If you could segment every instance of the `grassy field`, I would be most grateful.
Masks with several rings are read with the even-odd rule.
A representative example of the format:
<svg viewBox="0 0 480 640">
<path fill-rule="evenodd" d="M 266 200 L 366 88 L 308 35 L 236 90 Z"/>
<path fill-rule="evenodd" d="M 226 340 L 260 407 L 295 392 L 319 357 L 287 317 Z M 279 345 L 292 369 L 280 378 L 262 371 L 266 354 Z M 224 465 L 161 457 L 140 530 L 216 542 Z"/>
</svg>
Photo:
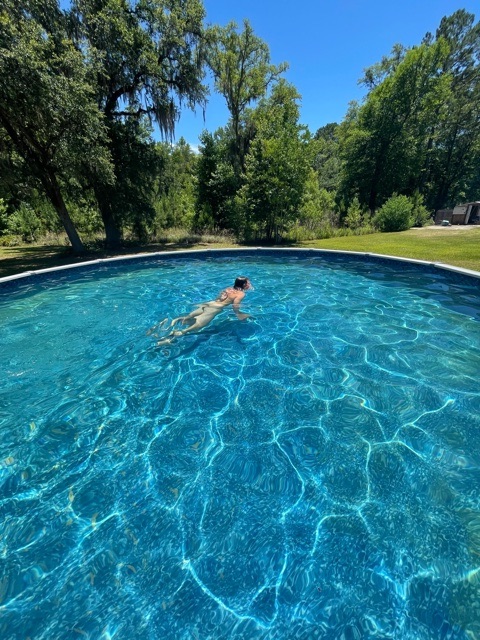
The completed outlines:
<svg viewBox="0 0 480 640">
<path fill-rule="evenodd" d="M 480 272 L 480 227 L 462 226 L 441 227 L 437 226 L 411 229 L 405 232 L 391 233 L 379 233 L 361 236 L 349 236 L 303 243 L 307 246 L 319 248 L 367 252 L 410 258 L 453 265 Z"/>
<path fill-rule="evenodd" d="M 411 258 L 454 265 L 480 272 L 480 227 L 453 226 L 455 227 L 428 227 L 397 233 L 380 233 L 362 236 L 350 236 L 300 243 L 296 247 L 304 247 L 366 252 Z M 46 246 L 0 247 L 0 277 L 28 271 L 69 264 L 83 261 L 129 254 L 169 250 L 219 248 L 235 246 L 227 243 L 212 243 L 202 242 L 195 244 L 171 243 L 143 246 L 136 246 L 116 252 L 109 252 L 102 250 L 92 250 L 80 258 L 73 256 L 68 248 L 57 246 Z"/>
</svg>

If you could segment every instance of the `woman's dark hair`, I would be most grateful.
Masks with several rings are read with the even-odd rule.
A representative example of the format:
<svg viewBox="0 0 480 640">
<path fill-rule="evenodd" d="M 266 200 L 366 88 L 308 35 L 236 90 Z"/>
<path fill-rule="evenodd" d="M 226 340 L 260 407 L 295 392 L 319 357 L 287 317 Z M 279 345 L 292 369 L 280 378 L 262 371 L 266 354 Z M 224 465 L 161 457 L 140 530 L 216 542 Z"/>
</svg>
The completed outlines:
<svg viewBox="0 0 480 640">
<path fill-rule="evenodd" d="M 237 289 L 241 289 L 241 290 L 245 289 L 248 284 L 248 278 L 241 276 L 242 277 L 237 277 L 234 283 L 234 288 Z"/>
</svg>

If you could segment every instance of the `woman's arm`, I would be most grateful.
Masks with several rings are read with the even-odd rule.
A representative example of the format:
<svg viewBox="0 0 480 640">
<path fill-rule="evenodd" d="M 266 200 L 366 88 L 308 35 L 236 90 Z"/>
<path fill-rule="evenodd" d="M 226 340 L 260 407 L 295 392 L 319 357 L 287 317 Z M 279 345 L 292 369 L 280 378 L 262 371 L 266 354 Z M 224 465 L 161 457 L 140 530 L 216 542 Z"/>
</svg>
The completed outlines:
<svg viewBox="0 0 480 640">
<path fill-rule="evenodd" d="M 243 299 L 245 297 L 245 293 L 243 292 L 239 292 L 236 296 L 233 302 L 233 309 L 236 315 L 239 320 L 244 320 L 248 318 L 250 314 L 246 314 L 240 311 L 240 303 Z"/>
</svg>

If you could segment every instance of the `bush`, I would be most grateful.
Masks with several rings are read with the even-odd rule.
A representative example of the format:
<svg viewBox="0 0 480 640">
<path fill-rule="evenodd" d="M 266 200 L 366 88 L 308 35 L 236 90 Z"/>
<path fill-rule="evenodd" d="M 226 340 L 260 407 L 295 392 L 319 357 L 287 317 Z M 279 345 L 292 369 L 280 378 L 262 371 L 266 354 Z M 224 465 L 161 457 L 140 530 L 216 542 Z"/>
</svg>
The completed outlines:
<svg viewBox="0 0 480 640">
<path fill-rule="evenodd" d="M 22 239 L 18 236 L 13 235 L 9 234 L 3 234 L 5 235 L 0 235 L 0 246 L 5 247 L 11 247 L 18 246 L 22 244 Z"/>
<path fill-rule="evenodd" d="M 422 195 L 417 191 L 416 191 L 411 198 L 411 200 L 413 207 L 412 214 L 413 222 L 413 226 L 422 227 L 432 221 L 432 215 L 427 209 L 424 205 L 424 199 Z"/>
<path fill-rule="evenodd" d="M 354 230 L 359 228 L 363 225 L 363 221 L 364 213 L 360 205 L 359 200 L 357 196 L 355 196 L 348 208 L 346 216 L 344 222 L 346 227 Z"/>
<path fill-rule="evenodd" d="M 285 237 L 286 240 L 293 243 L 306 241 L 311 240 L 316 240 L 318 232 L 307 227 L 299 225 L 295 225 L 291 230 L 289 230 Z"/>
<path fill-rule="evenodd" d="M 394 194 L 391 198 L 389 198 L 376 214 L 373 219 L 373 225 L 383 232 L 388 232 L 403 231 L 412 227 L 414 222 L 413 215 L 413 203 L 407 196 Z"/>
<path fill-rule="evenodd" d="M 24 242 L 35 242 L 44 230 L 38 217 L 30 205 L 22 202 L 19 207 L 15 212 L 8 216 L 7 223 L 7 233 L 13 235 L 17 235 L 21 237 Z"/>
<path fill-rule="evenodd" d="M 98 209 L 86 203 L 77 204 L 75 203 L 68 203 L 68 209 L 71 217 L 78 231 L 82 237 L 85 236 L 91 238 L 100 233 L 103 233 L 104 229 L 101 217 Z"/>
<path fill-rule="evenodd" d="M 184 244 L 188 245 L 193 244 L 235 244 L 235 237 L 231 234 L 229 232 L 223 231 L 216 234 L 208 233 L 192 233 L 189 229 L 178 227 L 173 227 L 175 228 L 166 229 L 159 233 L 154 238 L 154 242 L 164 244 L 170 243 L 179 244 Z"/>
<path fill-rule="evenodd" d="M 311 173 L 307 181 L 305 187 L 305 192 L 302 201 L 299 213 L 298 222 L 302 228 L 306 228 L 315 234 L 320 229 L 326 226 L 335 225 L 338 221 L 338 215 L 335 211 L 335 194 L 329 192 L 325 189 L 319 187 L 318 178 L 315 172 L 311 169 Z"/>
<path fill-rule="evenodd" d="M 6 232 L 8 224 L 8 220 L 7 209 L 6 204 L 5 206 L 4 201 L 1 197 L 0 200 L 0 235 Z"/>
</svg>

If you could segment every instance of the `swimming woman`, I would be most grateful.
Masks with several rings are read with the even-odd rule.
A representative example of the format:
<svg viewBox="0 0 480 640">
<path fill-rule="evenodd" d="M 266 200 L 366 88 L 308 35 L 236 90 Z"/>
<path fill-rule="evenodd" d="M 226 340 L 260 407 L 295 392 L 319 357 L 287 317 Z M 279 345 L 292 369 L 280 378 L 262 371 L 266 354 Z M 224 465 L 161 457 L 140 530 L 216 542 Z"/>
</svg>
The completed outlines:
<svg viewBox="0 0 480 640">
<path fill-rule="evenodd" d="M 253 288 L 248 278 L 242 276 L 236 278 L 233 286 L 222 290 L 216 299 L 202 304 L 198 305 L 196 309 L 187 315 L 174 318 L 170 323 L 169 328 L 174 327 L 179 321 L 184 325 L 189 325 L 185 329 L 179 330 L 173 330 L 164 338 L 157 343 L 159 345 L 170 343 L 174 338 L 182 336 L 191 331 L 196 331 L 205 327 L 227 306 L 232 305 L 233 310 L 239 320 L 244 320 L 250 316 L 240 311 L 240 304 L 245 296 L 245 292 Z"/>
</svg>

